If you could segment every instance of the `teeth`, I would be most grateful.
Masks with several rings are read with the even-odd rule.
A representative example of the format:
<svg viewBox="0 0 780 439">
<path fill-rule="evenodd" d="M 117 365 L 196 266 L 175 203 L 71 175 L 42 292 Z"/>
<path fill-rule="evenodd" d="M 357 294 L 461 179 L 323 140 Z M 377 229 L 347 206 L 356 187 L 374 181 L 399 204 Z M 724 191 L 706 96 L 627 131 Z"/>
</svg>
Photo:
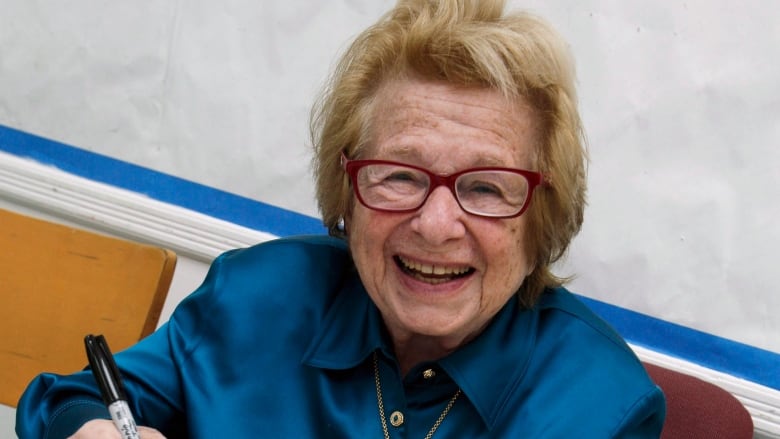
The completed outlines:
<svg viewBox="0 0 780 439">
<path fill-rule="evenodd" d="M 409 261 L 400 257 L 399 259 L 405 267 L 423 274 L 429 275 L 433 274 L 438 276 L 453 275 L 460 275 L 465 273 L 470 269 L 467 267 L 451 267 L 425 264 Z"/>
</svg>

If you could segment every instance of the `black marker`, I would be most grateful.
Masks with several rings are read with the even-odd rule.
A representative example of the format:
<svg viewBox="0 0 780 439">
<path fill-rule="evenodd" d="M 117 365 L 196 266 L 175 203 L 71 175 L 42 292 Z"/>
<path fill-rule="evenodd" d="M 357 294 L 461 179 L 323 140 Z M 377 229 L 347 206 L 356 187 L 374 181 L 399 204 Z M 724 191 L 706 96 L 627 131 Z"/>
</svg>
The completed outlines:
<svg viewBox="0 0 780 439">
<path fill-rule="evenodd" d="M 87 355 L 91 369 L 100 389 L 101 394 L 113 421 L 123 439 L 140 439 L 134 419 L 127 403 L 126 398 L 118 369 L 103 335 L 87 335 L 84 340 Z"/>
</svg>

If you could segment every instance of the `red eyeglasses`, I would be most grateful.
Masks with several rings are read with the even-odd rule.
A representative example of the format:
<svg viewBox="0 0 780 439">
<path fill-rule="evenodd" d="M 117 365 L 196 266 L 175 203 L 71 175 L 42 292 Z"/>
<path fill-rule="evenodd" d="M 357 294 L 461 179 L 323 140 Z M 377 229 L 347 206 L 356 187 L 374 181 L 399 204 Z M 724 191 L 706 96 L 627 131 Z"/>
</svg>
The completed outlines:
<svg viewBox="0 0 780 439">
<path fill-rule="evenodd" d="M 440 186 L 448 187 L 463 210 L 474 215 L 493 218 L 509 218 L 519 216 L 528 208 L 534 189 L 543 182 L 543 175 L 538 172 L 519 169 L 496 167 L 482 167 L 466 169 L 450 175 L 438 175 L 424 168 L 408 164 L 383 160 L 351 160 L 342 154 L 341 161 L 342 167 L 349 176 L 357 198 L 365 207 L 379 211 L 390 212 L 409 212 L 419 209 L 425 202 L 432 191 Z"/>
</svg>

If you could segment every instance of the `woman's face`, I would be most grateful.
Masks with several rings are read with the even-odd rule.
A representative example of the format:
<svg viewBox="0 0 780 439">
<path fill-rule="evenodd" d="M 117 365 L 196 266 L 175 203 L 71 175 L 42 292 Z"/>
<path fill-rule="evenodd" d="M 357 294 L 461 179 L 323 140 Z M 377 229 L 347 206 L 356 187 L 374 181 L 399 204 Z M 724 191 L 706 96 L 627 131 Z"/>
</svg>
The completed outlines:
<svg viewBox="0 0 780 439">
<path fill-rule="evenodd" d="M 524 249 L 525 216 L 507 219 L 493 219 L 474 216 L 463 211 L 448 188 L 441 186 L 431 192 L 424 205 L 412 213 L 390 213 L 371 210 L 356 202 L 347 222 L 349 244 L 361 278 L 395 340 L 418 336 L 433 337 L 453 349 L 477 335 L 516 291 L 531 270 Z M 480 88 L 458 88 L 445 83 L 416 80 L 398 80 L 383 85 L 377 95 L 368 145 L 361 158 L 397 161 L 424 167 L 438 174 L 450 174 L 470 167 L 495 166 L 531 169 L 535 135 L 535 120 L 532 110 L 522 102 L 507 101 L 498 91 Z"/>
</svg>

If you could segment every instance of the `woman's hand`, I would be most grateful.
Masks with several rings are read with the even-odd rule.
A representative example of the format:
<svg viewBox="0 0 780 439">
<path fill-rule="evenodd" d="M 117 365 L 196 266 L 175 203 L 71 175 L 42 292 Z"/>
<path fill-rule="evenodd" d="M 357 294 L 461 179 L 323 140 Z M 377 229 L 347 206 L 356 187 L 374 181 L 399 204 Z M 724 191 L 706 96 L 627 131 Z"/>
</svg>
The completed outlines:
<svg viewBox="0 0 780 439">
<path fill-rule="evenodd" d="M 111 420 L 97 419 L 86 423 L 76 432 L 67 439 L 122 439 L 121 435 Z M 166 439 L 159 431 L 152 428 L 139 426 L 138 431 L 142 439 Z"/>
</svg>

